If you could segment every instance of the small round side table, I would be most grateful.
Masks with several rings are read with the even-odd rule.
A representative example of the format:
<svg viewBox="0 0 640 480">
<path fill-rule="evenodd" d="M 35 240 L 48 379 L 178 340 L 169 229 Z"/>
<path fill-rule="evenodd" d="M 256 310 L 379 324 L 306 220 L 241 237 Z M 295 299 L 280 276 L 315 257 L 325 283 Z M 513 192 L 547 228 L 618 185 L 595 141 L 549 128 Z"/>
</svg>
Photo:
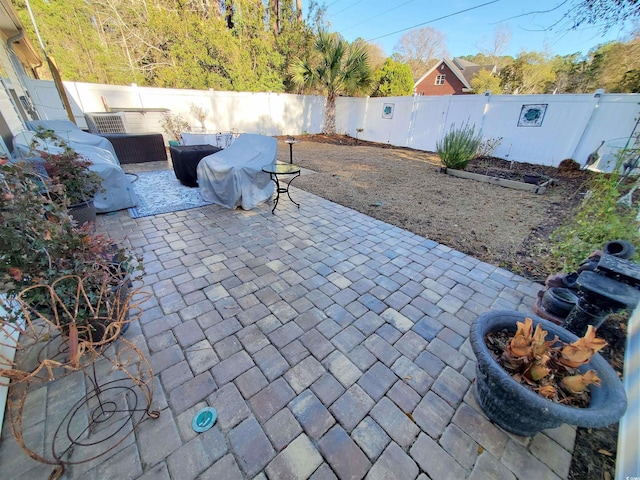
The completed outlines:
<svg viewBox="0 0 640 480">
<path fill-rule="evenodd" d="M 290 195 L 289 189 L 291 182 L 301 174 L 301 168 L 298 166 L 293 164 L 279 163 L 275 163 L 263 166 L 262 171 L 269 174 L 271 179 L 275 184 L 276 197 L 274 203 L 272 214 L 275 212 L 279 199 L 281 193 L 286 193 L 292 203 L 294 203 L 299 209 L 301 205 L 293 200 Z M 284 187 L 280 187 L 280 182 L 278 178 L 279 175 L 294 175 L 289 182 L 284 182 Z"/>
</svg>

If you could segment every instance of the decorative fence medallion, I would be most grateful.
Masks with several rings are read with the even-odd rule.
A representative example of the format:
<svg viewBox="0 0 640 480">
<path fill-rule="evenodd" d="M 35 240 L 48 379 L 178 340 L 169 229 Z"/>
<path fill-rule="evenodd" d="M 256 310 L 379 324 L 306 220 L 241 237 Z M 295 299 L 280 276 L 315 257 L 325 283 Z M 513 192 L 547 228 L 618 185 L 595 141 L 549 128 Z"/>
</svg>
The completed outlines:
<svg viewBox="0 0 640 480">
<path fill-rule="evenodd" d="M 517 127 L 541 127 L 543 120 L 548 104 L 526 104 L 522 106 L 519 117 Z"/>
<path fill-rule="evenodd" d="M 382 118 L 388 119 L 392 119 L 393 117 L 394 105 L 396 104 L 390 103 L 384 103 L 383 106 L 382 114 Z"/>
</svg>

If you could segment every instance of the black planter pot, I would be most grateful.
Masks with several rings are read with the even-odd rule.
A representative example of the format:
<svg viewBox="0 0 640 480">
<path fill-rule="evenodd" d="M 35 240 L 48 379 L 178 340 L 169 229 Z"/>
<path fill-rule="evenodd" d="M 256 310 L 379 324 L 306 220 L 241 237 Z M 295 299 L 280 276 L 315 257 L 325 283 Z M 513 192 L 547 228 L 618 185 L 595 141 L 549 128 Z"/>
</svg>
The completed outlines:
<svg viewBox="0 0 640 480">
<path fill-rule="evenodd" d="M 534 174 L 524 174 L 523 177 L 523 182 L 525 183 L 537 185 L 539 184 L 542 178 L 540 175 Z"/>
<path fill-rule="evenodd" d="M 548 312 L 562 319 L 566 318 L 571 310 L 573 309 L 578 302 L 578 297 L 570 290 L 566 288 L 556 287 L 551 287 L 544 292 L 541 302 L 543 308 Z"/>
<path fill-rule="evenodd" d="M 79 332 L 79 338 L 84 341 L 89 341 L 96 345 L 100 344 L 105 345 L 110 343 L 117 339 L 118 336 L 124 334 L 129 327 L 129 309 L 128 304 L 130 292 L 132 287 L 131 278 L 127 272 L 122 271 L 117 273 L 112 272 L 113 278 L 113 282 L 108 295 L 109 298 L 101 298 L 100 302 L 103 306 L 107 303 L 121 305 L 116 313 L 119 318 L 110 318 L 99 314 L 94 317 L 77 321 Z M 109 325 L 118 320 L 124 320 L 118 329 L 108 329 Z M 69 337 L 69 324 L 65 324 L 61 328 L 62 336 Z M 50 318 L 54 318 L 55 312 L 51 311 L 45 315 Z M 87 292 L 97 298 L 99 291 Z M 74 305 L 65 305 L 65 307 L 73 311 Z M 92 307 L 96 309 L 97 303 L 92 301 Z M 119 267 L 114 263 L 114 271 Z"/>
<path fill-rule="evenodd" d="M 554 323 L 533 316 L 513 311 L 494 311 L 480 315 L 474 322 L 470 333 L 471 345 L 477 359 L 475 391 L 476 398 L 483 411 L 491 421 L 509 432 L 523 436 L 532 436 L 544 429 L 555 428 L 564 423 L 585 427 L 600 428 L 617 422 L 626 410 L 626 395 L 622 384 L 616 373 L 602 356 L 598 354 L 593 356 L 590 363 L 581 367 L 580 372 L 595 369 L 601 380 L 601 387 L 590 387 L 591 398 L 590 405 L 585 408 L 572 407 L 558 404 L 546 399 L 516 382 L 493 358 L 485 343 L 484 338 L 487 333 L 505 329 L 516 332 L 516 321 L 523 321 L 527 316 L 533 319 L 534 328 L 539 322 L 549 334 L 548 340 L 557 335 L 563 342 L 573 343 L 578 337 Z"/>
<path fill-rule="evenodd" d="M 79 204 L 70 205 L 68 209 L 70 216 L 81 226 L 88 222 L 95 224 L 96 220 L 96 210 L 93 199 Z"/>
<path fill-rule="evenodd" d="M 631 259 L 635 253 L 635 248 L 631 242 L 624 240 L 614 240 L 605 244 L 603 248 L 604 253 L 612 255 L 619 258 L 626 259 Z"/>
</svg>

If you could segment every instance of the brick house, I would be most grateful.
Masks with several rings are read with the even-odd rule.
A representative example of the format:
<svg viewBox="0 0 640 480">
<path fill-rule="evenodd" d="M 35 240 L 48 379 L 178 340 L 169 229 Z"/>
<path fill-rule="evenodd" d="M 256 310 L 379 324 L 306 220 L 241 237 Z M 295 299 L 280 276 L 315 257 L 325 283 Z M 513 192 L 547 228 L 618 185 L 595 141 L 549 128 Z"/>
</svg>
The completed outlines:
<svg viewBox="0 0 640 480">
<path fill-rule="evenodd" d="M 468 94 L 473 93 L 470 83 L 473 76 L 481 70 L 489 70 L 492 74 L 496 73 L 497 65 L 489 65 L 481 66 L 465 60 L 456 58 L 450 59 L 445 58 L 437 63 L 422 76 L 414 85 L 414 93 L 418 95 L 447 95 Z"/>
</svg>

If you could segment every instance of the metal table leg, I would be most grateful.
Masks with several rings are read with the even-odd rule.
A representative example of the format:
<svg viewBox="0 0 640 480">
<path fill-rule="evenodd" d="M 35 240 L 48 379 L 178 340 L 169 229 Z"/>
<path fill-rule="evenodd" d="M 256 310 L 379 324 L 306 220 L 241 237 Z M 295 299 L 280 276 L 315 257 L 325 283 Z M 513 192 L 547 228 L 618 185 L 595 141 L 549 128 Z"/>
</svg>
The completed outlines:
<svg viewBox="0 0 640 480">
<path fill-rule="evenodd" d="M 289 186 L 293 180 L 301 175 L 300 170 L 291 179 L 288 183 L 284 182 L 286 186 L 281 188 L 277 173 L 270 173 L 270 178 L 274 181 L 275 185 L 276 197 L 274 201 L 274 205 L 272 211 L 273 215 L 279 201 L 280 193 L 286 193 L 292 203 L 294 203 L 300 209 L 300 204 L 294 201 L 291 197 L 289 191 Z"/>
</svg>

